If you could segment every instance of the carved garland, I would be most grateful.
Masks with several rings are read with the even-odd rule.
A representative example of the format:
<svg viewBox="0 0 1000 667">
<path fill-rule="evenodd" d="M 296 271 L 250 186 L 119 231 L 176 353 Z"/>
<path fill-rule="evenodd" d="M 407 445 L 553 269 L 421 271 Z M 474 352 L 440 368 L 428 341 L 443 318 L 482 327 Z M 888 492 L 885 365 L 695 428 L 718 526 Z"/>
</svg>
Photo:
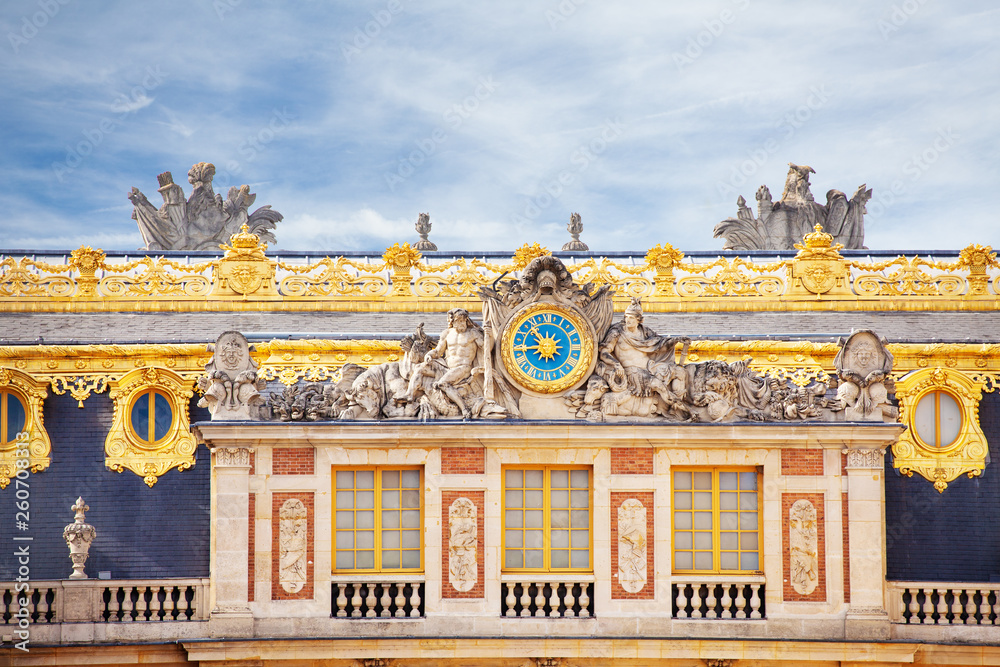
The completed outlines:
<svg viewBox="0 0 1000 667">
<path fill-rule="evenodd" d="M 988 448 L 987 440 L 979 425 L 978 406 L 982 397 L 983 385 L 961 372 L 937 367 L 914 371 L 896 382 L 896 395 L 900 405 L 900 421 L 909 428 L 892 447 L 893 465 L 903 474 L 910 476 L 915 472 L 932 482 L 939 492 L 943 492 L 949 483 L 963 473 L 971 478 L 980 475 L 985 467 Z M 923 441 L 917 432 L 915 414 L 917 403 L 934 391 L 945 392 L 959 404 L 962 422 L 957 437 L 951 445 L 936 447 Z"/>
<path fill-rule="evenodd" d="M 51 442 L 43 424 L 43 402 L 47 395 L 46 383 L 37 381 L 27 374 L 15 369 L 0 368 L 0 389 L 5 389 L 20 397 L 25 407 L 25 423 L 21 433 L 27 432 L 28 465 L 31 472 L 39 472 L 48 467 L 51 461 Z M 23 438 L 0 446 L 0 489 L 5 489 L 18 470 L 17 449 L 24 449 Z"/>
<path fill-rule="evenodd" d="M 148 486 L 152 487 L 161 475 L 174 468 L 182 471 L 194 465 L 197 444 L 190 431 L 189 402 L 193 394 L 191 384 L 178 374 L 167 369 L 150 367 L 131 371 L 118 380 L 111 380 L 109 396 L 114 404 L 114 415 L 111 429 L 105 443 L 105 462 L 107 467 L 118 472 L 129 470 L 142 477 Z M 144 392 L 154 388 L 167 396 L 172 413 L 171 425 L 163 438 L 152 444 L 137 437 L 134 431 L 130 415 L 135 400 Z"/>
</svg>

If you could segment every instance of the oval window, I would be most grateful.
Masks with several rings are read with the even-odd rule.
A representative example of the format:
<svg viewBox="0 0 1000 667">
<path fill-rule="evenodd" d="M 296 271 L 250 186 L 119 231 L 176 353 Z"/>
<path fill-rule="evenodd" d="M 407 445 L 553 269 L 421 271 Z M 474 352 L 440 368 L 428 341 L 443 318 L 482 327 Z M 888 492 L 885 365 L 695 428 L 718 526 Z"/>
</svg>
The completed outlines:
<svg viewBox="0 0 1000 667">
<path fill-rule="evenodd" d="M 943 391 L 932 391 L 921 398 L 915 407 L 913 423 L 919 438 L 925 445 L 936 448 L 947 447 L 955 443 L 959 436 L 962 424 L 962 411 L 958 402 L 950 393 Z"/>
<path fill-rule="evenodd" d="M 163 392 L 156 390 L 148 390 L 139 395 L 133 403 L 130 413 L 130 423 L 134 434 L 140 441 L 150 444 L 156 444 L 165 438 L 168 434 L 173 421 L 173 414 L 169 398 Z"/>
<path fill-rule="evenodd" d="M 8 390 L 0 390 L 0 428 L 0 437 L 4 446 L 15 442 L 17 434 L 24 430 L 26 422 L 26 408 L 24 402 L 18 394 Z"/>
</svg>

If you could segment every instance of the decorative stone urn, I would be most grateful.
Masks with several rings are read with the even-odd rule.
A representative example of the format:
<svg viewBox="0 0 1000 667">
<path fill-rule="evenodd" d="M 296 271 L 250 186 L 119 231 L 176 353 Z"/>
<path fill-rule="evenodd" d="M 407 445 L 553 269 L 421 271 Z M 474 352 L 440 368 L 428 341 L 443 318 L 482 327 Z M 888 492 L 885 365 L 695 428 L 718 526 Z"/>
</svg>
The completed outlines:
<svg viewBox="0 0 1000 667">
<path fill-rule="evenodd" d="M 82 497 L 78 497 L 75 505 L 70 507 L 75 513 L 75 521 L 64 528 L 63 537 L 70 549 L 70 555 L 73 565 L 73 571 L 69 579 L 84 579 L 88 578 L 84 571 L 84 565 L 88 557 L 90 545 L 96 536 L 96 529 L 91 525 L 85 523 L 85 511 L 89 510 L 89 506 L 85 505 Z"/>
</svg>

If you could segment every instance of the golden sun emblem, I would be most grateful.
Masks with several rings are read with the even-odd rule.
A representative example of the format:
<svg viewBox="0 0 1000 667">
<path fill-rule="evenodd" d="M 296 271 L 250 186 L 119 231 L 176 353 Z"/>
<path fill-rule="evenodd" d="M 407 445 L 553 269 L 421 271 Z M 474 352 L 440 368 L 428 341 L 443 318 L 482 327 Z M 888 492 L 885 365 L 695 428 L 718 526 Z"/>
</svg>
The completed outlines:
<svg viewBox="0 0 1000 667">
<path fill-rule="evenodd" d="M 559 350 L 560 346 L 556 338 L 547 335 L 543 336 L 536 333 L 536 344 L 534 347 L 540 357 L 546 360 L 552 360 Z"/>
</svg>

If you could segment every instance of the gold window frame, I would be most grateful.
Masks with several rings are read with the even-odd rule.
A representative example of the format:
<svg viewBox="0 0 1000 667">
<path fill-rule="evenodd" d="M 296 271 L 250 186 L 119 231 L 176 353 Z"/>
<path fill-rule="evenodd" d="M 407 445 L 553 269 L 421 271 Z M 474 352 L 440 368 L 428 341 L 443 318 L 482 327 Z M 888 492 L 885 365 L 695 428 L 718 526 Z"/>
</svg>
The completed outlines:
<svg viewBox="0 0 1000 667">
<path fill-rule="evenodd" d="M 22 432 L 27 433 L 28 469 L 33 473 L 37 473 L 49 467 L 51 460 L 51 442 L 43 421 L 43 403 L 47 395 L 47 383 L 34 380 L 30 375 L 16 369 L 0 368 L 0 388 L 12 393 L 22 400 L 25 410 L 25 423 Z M 0 446 L 0 489 L 5 489 L 18 471 L 17 450 L 24 449 L 23 439 L 16 439 Z"/>
<path fill-rule="evenodd" d="M 190 431 L 189 402 L 193 395 L 192 384 L 174 371 L 158 367 L 136 369 L 109 383 L 109 395 L 114 405 L 113 421 L 105 443 L 105 463 L 108 468 L 119 473 L 128 470 L 140 476 L 149 487 L 153 487 L 161 476 L 173 468 L 182 471 L 195 465 L 196 441 Z M 138 397 L 152 389 L 166 396 L 173 414 L 172 423 L 165 437 L 153 443 L 138 438 L 131 423 L 131 409 Z"/>
<path fill-rule="evenodd" d="M 331 536 L 331 575 L 336 576 L 350 574 L 370 575 L 383 573 L 402 574 L 423 574 L 426 566 L 425 535 L 426 480 L 423 465 L 372 465 L 352 466 L 337 465 L 332 467 L 331 482 L 332 499 Z M 415 469 L 420 475 L 419 487 L 420 501 L 419 507 L 420 517 L 419 533 L 420 539 L 419 548 L 420 566 L 416 568 L 383 568 L 382 563 L 382 506 L 381 493 L 383 489 L 381 476 L 381 472 L 401 472 Z M 365 569 L 353 568 L 338 569 L 336 565 L 337 549 L 336 545 L 338 508 L 336 495 L 338 491 L 336 476 L 338 471 L 349 471 L 355 474 L 362 471 L 373 471 L 374 475 L 374 535 L 375 567 Z M 351 531 L 356 533 L 358 529 L 356 525 Z M 355 476 L 355 493 L 357 489 Z M 351 550 L 358 551 L 356 546 Z"/>
<path fill-rule="evenodd" d="M 501 574 L 542 573 L 556 574 L 594 573 L 594 472 L 592 466 L 582 465 L 538 465 L 513 464 L 501 466 L 501 515 L 502 519 L 501 540 Z M 575 470 L 588 470 L 588 498 L 589 568 L 551 568 L 551 471 L 566 471 L 571 472 Z M 540 568 L 506 568 L 507 532 L 506 513 L 507 509 L 506 496 L 506 474 L 508 470 L 518 471 L 541 470 L 543 474 L 543 504 L 542 508 L 543 524 L 542 528 L 543 540 L 543 558 L 544 566 Z"/>
<path fill-rule="evenodd" d="M 980 475 L 985 468 L 989 445 L 979 423 L 978 409 L 984 386 L 961 371 L 937 367 L 916 370 L 896 381 L 896 394 L 900 408 L 900 422 L 908 427 L 892 447 L 893 466 L 910 478 L 915 472 L 932 482 L 939 493 L 943 492 L 951 481 L 964 473 L 970 478 Z M 916 406 L 924 398 L 934 392 L 942 392 L 951 396 L 959 405 L 962 421 L 957 438 L 948 446 L 936 447 L 923 442 L 915 427 Z"/>
</svg>

